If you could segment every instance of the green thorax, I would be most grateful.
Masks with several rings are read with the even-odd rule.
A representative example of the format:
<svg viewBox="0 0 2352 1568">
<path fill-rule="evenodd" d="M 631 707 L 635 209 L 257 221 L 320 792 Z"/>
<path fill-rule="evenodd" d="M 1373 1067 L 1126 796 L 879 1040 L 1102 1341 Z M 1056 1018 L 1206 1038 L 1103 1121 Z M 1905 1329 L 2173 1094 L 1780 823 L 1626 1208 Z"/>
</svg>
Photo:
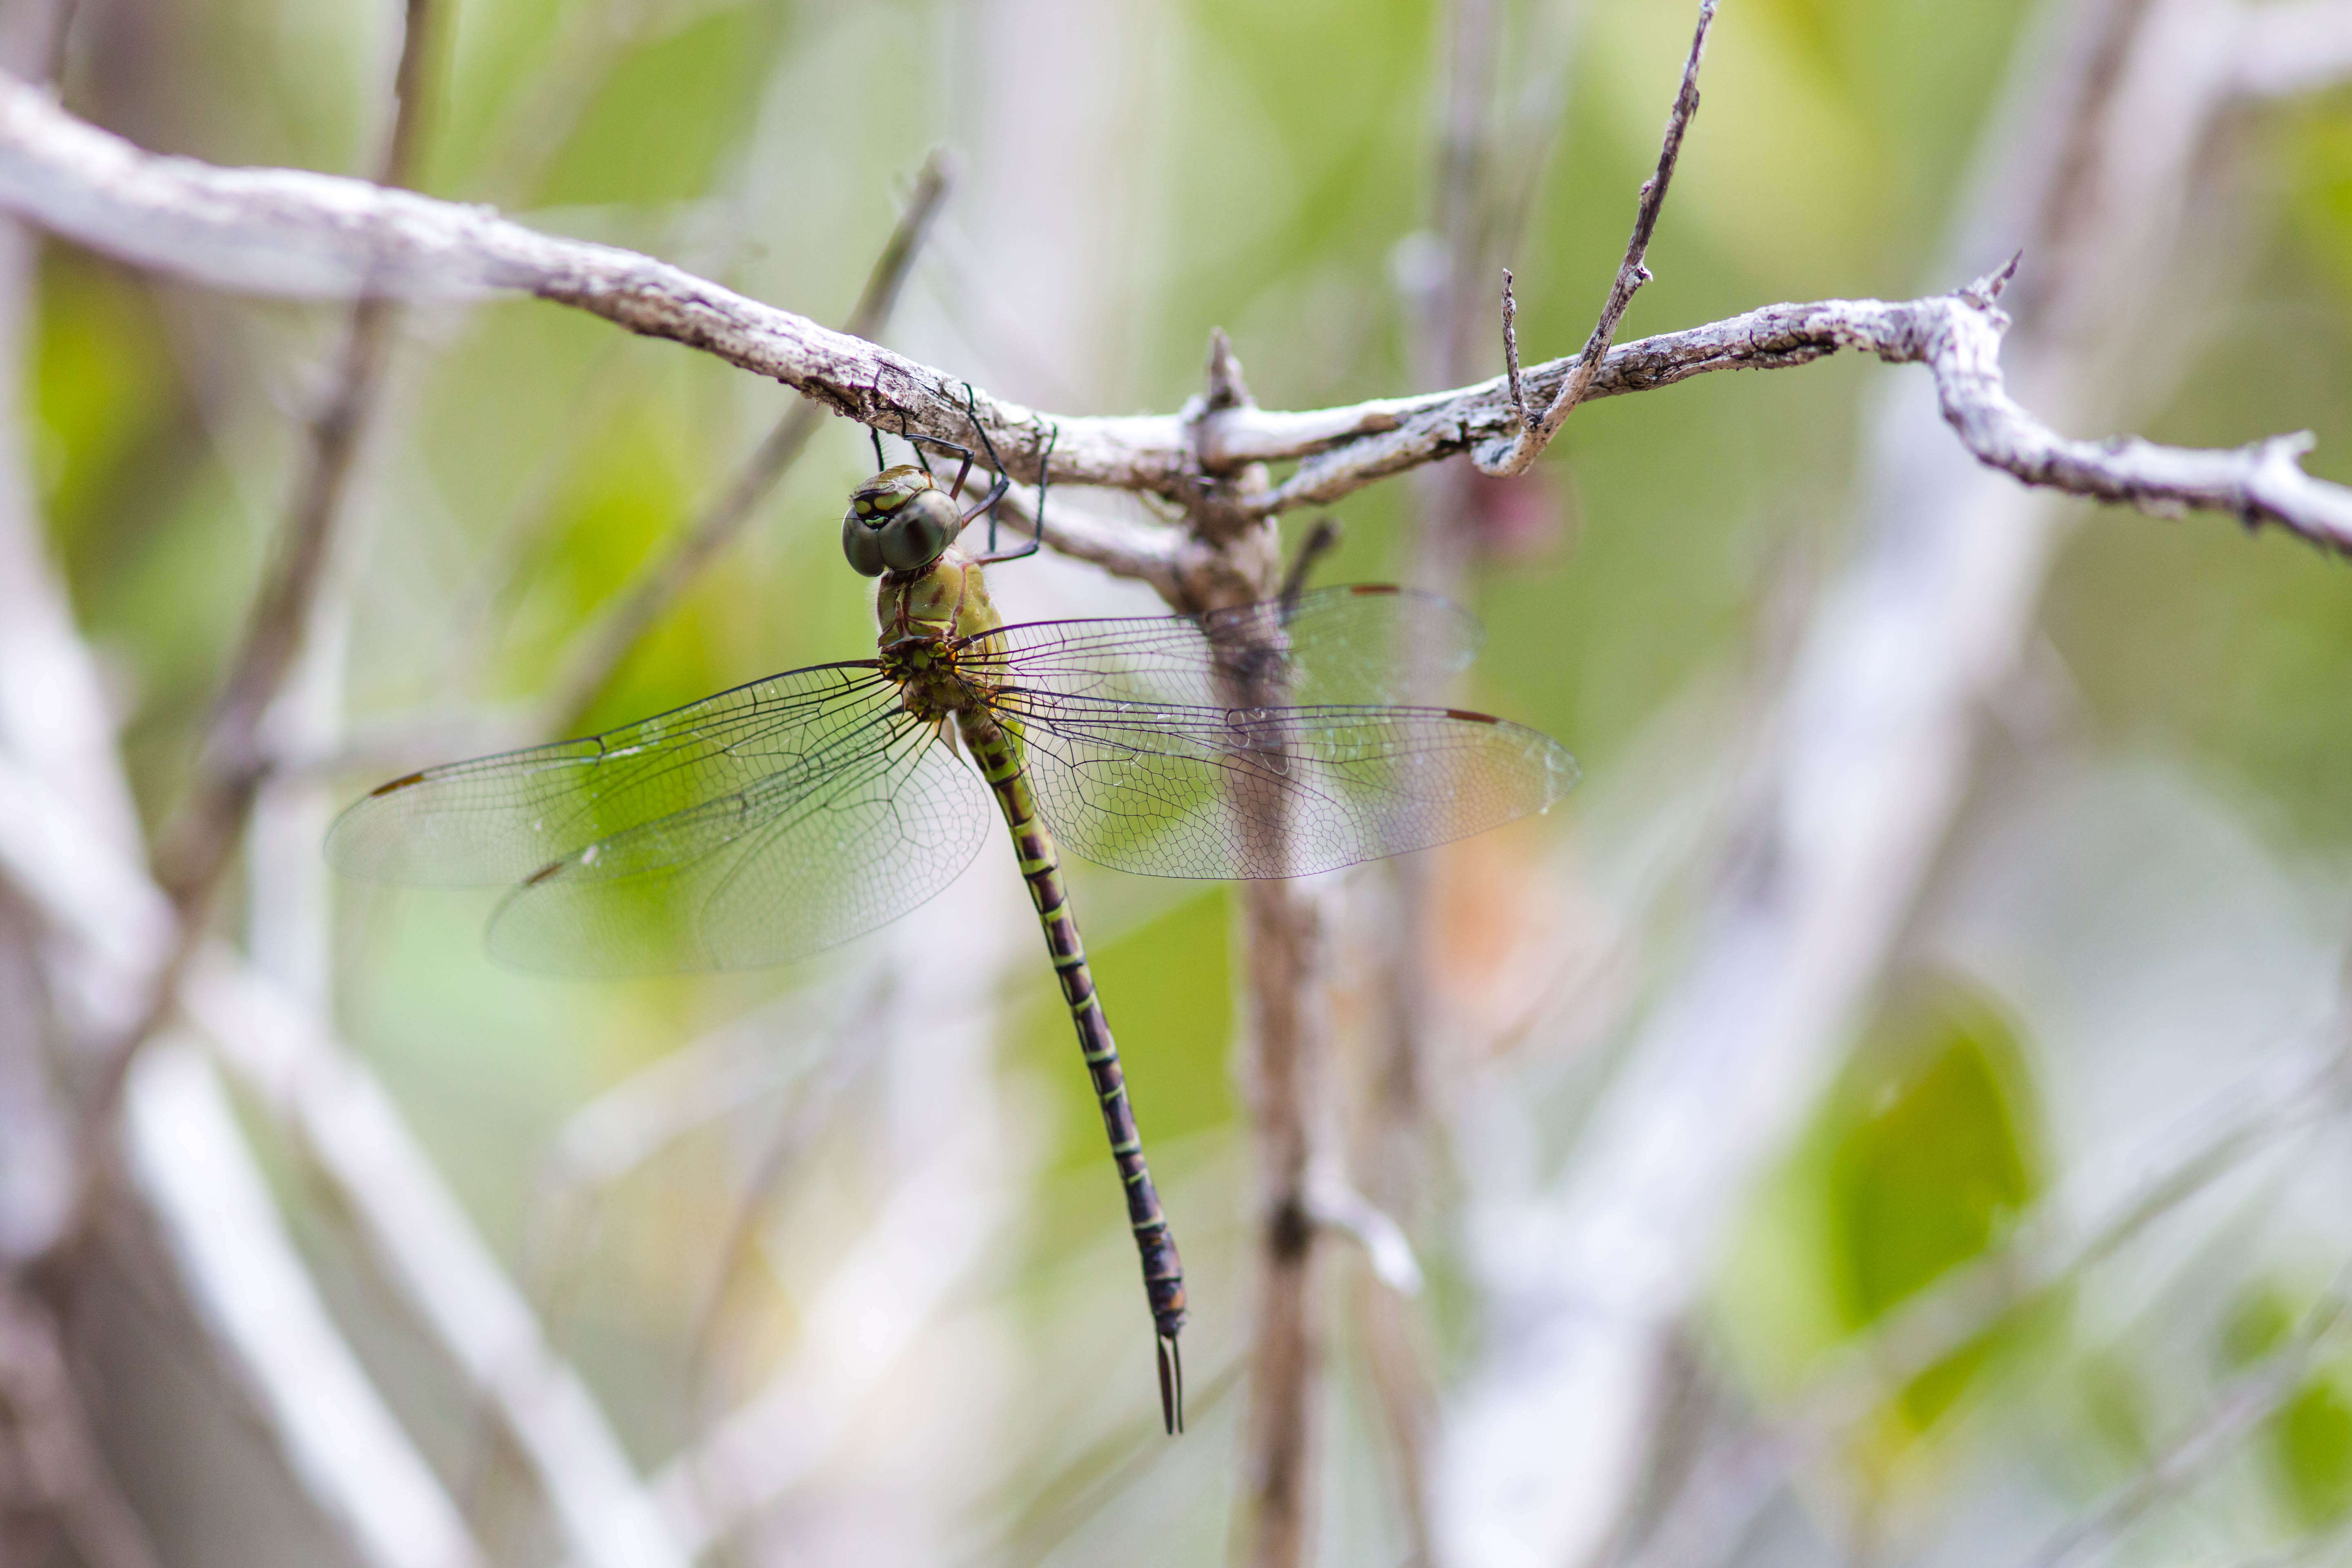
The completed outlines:
<svg viewBox="0 0 2352 1568">
<path fill-rule="evenodd" d="M 920 716 L 932 719 L 976 706 L 973 688 L 956 668 L 961 643 L 1003 626 L 989 596 L 981 566 L 952 547 L 929 565 L 911 572 L 889 572 L 881 578 L 877 603 L 879 648 L 884 673 L 901 684 L 905 707 Z"/>
</svg>

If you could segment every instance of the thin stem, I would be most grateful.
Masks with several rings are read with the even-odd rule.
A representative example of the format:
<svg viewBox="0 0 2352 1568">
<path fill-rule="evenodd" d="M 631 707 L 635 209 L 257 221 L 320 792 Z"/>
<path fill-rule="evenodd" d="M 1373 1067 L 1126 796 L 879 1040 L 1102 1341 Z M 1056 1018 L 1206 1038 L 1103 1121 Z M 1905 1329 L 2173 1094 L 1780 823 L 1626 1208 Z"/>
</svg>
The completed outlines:
<svg viewBox="0 0 2352 1568">
<path fill-rule="evenodd" d="M 1703 0 L 1676 96 L 1669 115 L 1655 171 L 1641 188 L 1634 228 L 1601 311 L 1575 366 L 1539 421 L 1531 428 L 1520 412 L 1519 430 L 1507 454 L 1498 460 L 1479 462 L 1483 470 L 1498 478 L 1524 472 L 1553 439 L 1571 411 L 1588 394 L 1635 292 L 1653 277 L 1644 260 L 1685 135 L 1699 106 L 1697 77 L 1707 36 L 1717 10 L 1717 0 Z M 1514 361 L 1517 353 L 1509 322 L 1515 308 L 1506 302 L 1506 340 Z M 1515 405 L 1522 411 L 1515 379 Z"/>
</svg>

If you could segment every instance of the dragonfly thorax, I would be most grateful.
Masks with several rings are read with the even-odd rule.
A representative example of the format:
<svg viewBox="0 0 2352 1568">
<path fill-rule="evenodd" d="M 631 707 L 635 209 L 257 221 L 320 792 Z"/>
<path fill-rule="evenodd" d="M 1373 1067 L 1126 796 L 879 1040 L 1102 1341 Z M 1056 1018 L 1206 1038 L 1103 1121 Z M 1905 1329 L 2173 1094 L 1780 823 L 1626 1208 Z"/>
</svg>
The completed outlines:
<svg viewBox="0 0 2352 1568">
<path fill-rule="evenodd" d="M 971 637 L 994 630 L 1003 624 L 991 601 L 980 564 L 953 549 L 918 571 L 887 573 L 877 592 L 878 642 L 883 673 L 901 686 L 904 705 L 920 717 L 936 718 L 977 705 L 980 697 L 957 668 L 956 650 Z"/>
</svg>

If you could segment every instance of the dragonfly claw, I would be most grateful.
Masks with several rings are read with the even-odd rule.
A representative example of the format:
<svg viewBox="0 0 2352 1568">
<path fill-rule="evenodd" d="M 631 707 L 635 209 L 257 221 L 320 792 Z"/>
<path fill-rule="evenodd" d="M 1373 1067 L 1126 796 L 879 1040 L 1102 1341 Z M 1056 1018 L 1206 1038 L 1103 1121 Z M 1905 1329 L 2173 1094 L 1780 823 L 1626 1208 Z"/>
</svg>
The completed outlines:
<svg viewBox="0 0 2352 1568">
<path fill-rule="evenodd" d="M 1183 1399 L 1181 1352 L 1176 1336 L 1172 1333 L 1163 1333 L 1157 1337 L 1158 1370 L 1165 1427 L 1169 1436 L 1181 1435 L 1183 1428 Z"/>
</svg>

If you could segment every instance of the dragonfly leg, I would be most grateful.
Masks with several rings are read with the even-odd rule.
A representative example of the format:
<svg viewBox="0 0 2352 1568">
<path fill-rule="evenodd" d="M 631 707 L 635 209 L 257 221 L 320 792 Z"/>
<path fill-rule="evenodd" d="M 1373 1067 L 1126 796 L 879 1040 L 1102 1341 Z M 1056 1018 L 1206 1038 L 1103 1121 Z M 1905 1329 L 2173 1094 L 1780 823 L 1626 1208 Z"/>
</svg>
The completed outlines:
<svg viewBox="0 0 2352 1568">
<path fill-rule="evenodd" d="M 878 427 L 869 426 L 869 434 L 871 437 L 876 458 L 877 472 L 887 468 Z"/>
<path fill-rule="evenodd" d="M 989 550 L 982 561 L 1010 558 L 999 556 L 996 552 L 996 507 L 1009 489 L 1010 479 L 978 414 L 975 390 L 967 383 L 967 406 L 972 424 L 995 475 L 993 482 L 981 500 L 961 514 L 965 525 L 984 511 L 988 513 L 990 522 Z"/>
<path fill-rule="evenodd" d="M 1048 424 L 1048 439 L 1040 458 L 1040 477 L 1036 498 L 1034 528 L 1031 539 L 1017 549 L 999 552 L 995 548 L 994 515 L 992 510 L 991 550 L 980 559 L 983 564 L 1019 560 L 1036 553 L 1044 543 L 1044 521 L 1045 500 L 1050 482 L 1050 459 L 1058 440 L 1058 425 Z"/>
</svg>

